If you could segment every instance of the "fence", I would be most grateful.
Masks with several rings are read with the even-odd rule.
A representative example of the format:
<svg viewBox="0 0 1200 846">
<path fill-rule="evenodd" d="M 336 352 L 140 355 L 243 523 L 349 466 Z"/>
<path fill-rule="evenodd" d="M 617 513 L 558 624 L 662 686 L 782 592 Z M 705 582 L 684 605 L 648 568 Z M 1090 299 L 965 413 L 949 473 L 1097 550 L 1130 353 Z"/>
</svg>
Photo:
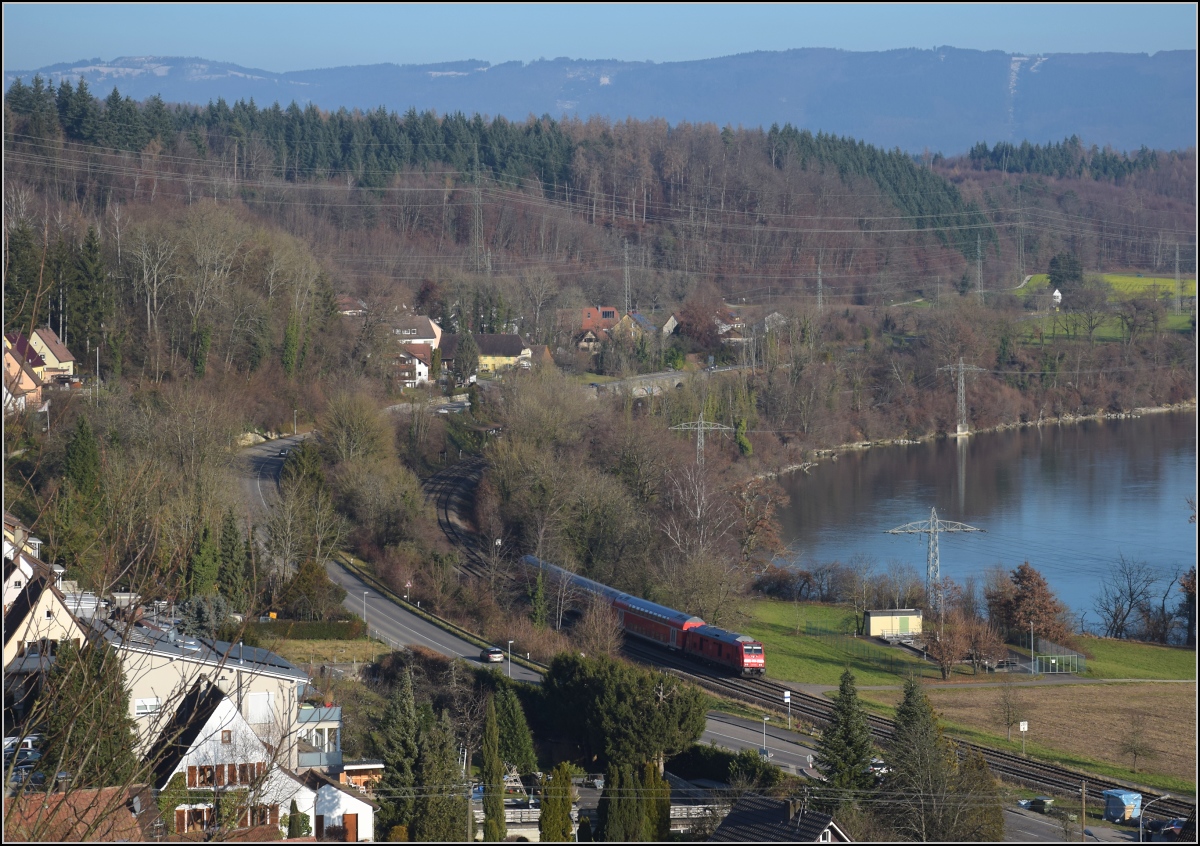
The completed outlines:
<svg viewBox="0 0 1200 846">
<path fill-rule="evenodd" d="M 941 673 L 936 667 L 928 663 L 909 660 L 896 654 L 894 648 L 885 648 L 873 643 L 870 638 L 860 637 L 826 628 L 807 621 L 805 635 L 819 639 L 824 644 L 865 662 L 869 663 L 884 671 L 906 678 L 911 676 L 941 679 Z"/>
<path fill-rule="evenodd" d="M 1086 669 L 1086 656 L 1040 637 L 1035 636 L 1033 640 L 1032 659 L 1034 672 L 1047 674 L 1064 673 L 1083 673 Z M 1021 646 L 1028 647 L 1030 642 L 1029 638 L 1021 636 Z"/>
</svg>

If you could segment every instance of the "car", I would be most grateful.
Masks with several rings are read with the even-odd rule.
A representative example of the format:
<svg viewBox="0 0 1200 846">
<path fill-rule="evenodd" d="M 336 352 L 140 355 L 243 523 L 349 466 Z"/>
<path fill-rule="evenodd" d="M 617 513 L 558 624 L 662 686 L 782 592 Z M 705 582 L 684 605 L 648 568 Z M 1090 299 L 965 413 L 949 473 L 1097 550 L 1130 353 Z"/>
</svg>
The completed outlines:
<svg viewBox="0 0 1200 846">
<path fill-rule="evenodd" d="M 3 749 L 6 756 L 18 749 L 36 749 L 44 739 L 42 734 L 36 733 L 32 733 L 24 736 L 8 736 L 4 738 L 4 742 Z"/>
<path fill-rule="evenodd" d="M 15 758 L 16 767 L 30 766 L 40 760 L 42 756 L 37 750 L 25 748 L 21 748 L 4 755 L 4 765 L 6 769 Z"/>
<path fill-rule="evenodd" d="M 603 774 L 588 774 L 584 780 L 584 786 L 587 787 L 603 790 L 605 783 L 605 778 Z"/>
<path fill-rule="evenodd" d="M 480 661 L 486 663 L 503 663 L 505 658 L 505 654 L 503 650 L 497 647 L 490 647 L 482 650 L 480 654 Z"/>
<path fill-rule="evenodd" d="M 280 457 L 287 457 L 289 453 L 288 449 L 284 448 L 284 449 L 279 450 L 278 455 Z"/>
</svg>

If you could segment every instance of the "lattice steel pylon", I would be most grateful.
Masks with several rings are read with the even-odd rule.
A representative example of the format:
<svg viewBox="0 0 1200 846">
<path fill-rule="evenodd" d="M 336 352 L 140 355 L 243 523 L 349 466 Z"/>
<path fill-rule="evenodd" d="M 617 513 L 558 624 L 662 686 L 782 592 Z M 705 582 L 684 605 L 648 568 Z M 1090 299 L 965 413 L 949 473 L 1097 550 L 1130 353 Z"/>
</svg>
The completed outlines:
<svg viewBox="0 0 1200 846">
<path fill-rule="evenodd" d="M 965 396 L 965 372 L 985 372 L 984 368 L 966 365 L 961 355 L 957 365 L 948 365 L 938 368 L 938 371 L 957 371 L 958 430 L 957 435 L 967 435 L 969 430 L 967 416 L 967 410 Z"/>
<path fill-rule="evenodd" d="M 938 536 L 940 532 L 984 532 L 985 530 L 958 522 L 942 521 L 937 517 L 936 508 L 932 508 L 930 520 L 905 524 L 885 532 L 891 534 L 929 534 L 926 589 L 929 600 L 941 613 L 943 600 L 940 576 L 940 559 Z M 935 597 L 935 587 L 937 592 Z"/>
<path fill-rule="evenodd" d="M 669 428 L 673 430 L 695 430 L 697 434 L 697 465 L 703 469 L 704 463 L 704 439 L 706 430 L 718 430 L 733 431 L 732 427 L 705 421 L 701 412 L 697 422 L 680 424 Z"/>
</svg>

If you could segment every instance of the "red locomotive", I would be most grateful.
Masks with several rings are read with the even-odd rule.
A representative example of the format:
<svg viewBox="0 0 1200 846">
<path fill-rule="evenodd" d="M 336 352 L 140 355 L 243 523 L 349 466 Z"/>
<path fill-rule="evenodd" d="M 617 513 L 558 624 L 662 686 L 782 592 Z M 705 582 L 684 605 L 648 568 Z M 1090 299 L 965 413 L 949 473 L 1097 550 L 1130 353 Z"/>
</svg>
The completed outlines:
<svg viewBox="0 0 1200 846">
<path fill-rule="evenodd" d="M 621 628 L 627 634 L 671 650 L 680 651 L 691 658 L 730 669 L 744 676 L 765 675 L 765 655 L 763 645 L 750 637 L 708 625 L 700 618 L 619 591 L 590 579 L 569 572 L 532 556 L 524 556 L 524 563 L 570 582 L 588 593 L 603 597 L 616 610 Z"/>
</svg>

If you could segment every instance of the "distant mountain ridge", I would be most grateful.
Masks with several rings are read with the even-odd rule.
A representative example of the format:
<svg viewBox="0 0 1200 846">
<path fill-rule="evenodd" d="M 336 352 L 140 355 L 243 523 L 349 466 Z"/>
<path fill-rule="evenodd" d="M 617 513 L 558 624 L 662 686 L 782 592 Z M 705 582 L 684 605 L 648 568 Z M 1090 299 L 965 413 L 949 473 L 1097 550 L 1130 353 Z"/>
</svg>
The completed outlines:
<svg viewBox="0 0 1200 846">
<path fill-rule="evenodd" d="M 811 48 L 669 63 L 560 59 L 497 64 L 474 60 L 422 65 L 375 64 L 278 73 L 200 58 L 135 57 L 62 63 L 28 71 L 5 71 L 5 90 L 19 77 L 28 83 L 36 73 L 51 81 L 86 79 L 95 95 L 105 97 L 114 86 L 137 101 L 158 94 L 168 102 L 204 104 L 222 97 L 229 103 L 253 98 L 259 106 L 313 103 L 323 109 L 375 109 L 478 113 L 518 120 L 535 115 L 650 119 L 768 127 L 776 123 L 857 138 L 881 147 L 960 154 L 979 141 L 1048 142 L 1078 134 L 1085 144 L 1118 149 L 1182 149 L 1196 144 L 1196 51 L 1164 51 L 1153 55 L 1112 53 L 1027 55 L 945 48 L 867 52 Z"/>
</svg>

